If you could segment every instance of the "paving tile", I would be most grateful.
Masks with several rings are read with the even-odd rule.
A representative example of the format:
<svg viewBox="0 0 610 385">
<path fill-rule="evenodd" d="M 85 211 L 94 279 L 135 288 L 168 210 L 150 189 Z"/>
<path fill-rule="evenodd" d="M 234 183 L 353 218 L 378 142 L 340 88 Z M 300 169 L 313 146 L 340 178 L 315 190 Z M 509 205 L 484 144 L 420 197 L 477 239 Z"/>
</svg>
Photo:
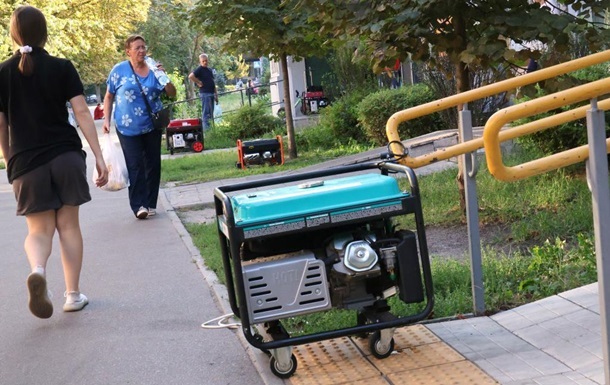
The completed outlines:
<svg viewBox="0 0 610 385">
<path fill-rule="evenodd" d="M 601 337 L 601 320 L 600 315 L 591 311 L 587 309 L 582 309 L 578 311 L 568 315 L 567 314 L 565 318 L 570 321 L 585 328 Z"/>
<path fill-rule="evenodd" d="M 478 360 L 474 362 L 478 367 L 482 370 L 501 384 L 504 384 L 514 380 L 500 369 L 484 358 L 483 360 Z"/>
<path fill-rule="evenodd" d="M 507 329 L 513 331 L 518 330 L 534 325 L 534 322 L 519 313 L 513 309 L 514 310 L 505 311 L 495 314 L 490 318 Z"/>
<path fill-rule="evenodd" d="M 444 364 L 433 367 L 416 368 L 411 370 L 388 374 L 388 378 L 395 384 L 424 385 L 470 385 L 474 384 L 479 385 L 489 385 L 498 384 L 495 380 L 491 378 L 473 364 L 467 361 L 456 362 Z"/>
<path fill-rule="evenodd" d="M 566 299 L 558 295 L 556 295 L 537 301 L 538 305 L 539 304 L 550 312 L 559 315 L 564 315 L 569 314 L 582 309 L 582 307 L 569 300 Z"/>
<path fill-rule="evenodd" d="M 597 357 L 601 360 L 603 360 L 603 352 L 601 340 L 599 336 L 593 335 L 589 335 L 587 339 L 583 338 L 578 340 L 573 341 L 576 345 L 591 353 Z"/>
<path fill-rule="evenodd" d="M 513 354 L 506 354 L 506 355 L 493 358 L 487 360 L 495 366 L 501 369 L 502 372 L 514 380 L 522 380 L 535 378 L 543 374 L 537 370 L 527 362 Z"/>
<path fill-rule="evenodd" d="M 563 373 L 571 371 L 571 369 L 567 366 L 553 357 L 539 350 L 531 350 L 533 351 L 519 352 L 515 355 L 534 368 L 543 375 L 549 375 Z"/>
<path fill-rule="evenodd" d="M 517 313 L 523 316 L 532 322 L 536 324 L 556 317 L 556 314 L 550 312 L 538 302 L 534 302 L 519 307 L 514 309 Z"/>
<path fill-rule="evenodd" d="M 298 360 L 299 368 L 304 367 L 311 367 L 323 365 L 327 363 L 331 360 L 335 362 L 353 359 L 360 357 L 360 353 L 352 341 L 347 337 L 332 339 L 313 343 L 295 346 L 294 353 Z"/>
<path fill-rule="evenodd" d="M 573 379 L 568 377 L 563 374 L 557 374 L 555 375 L 544 376 L 537 378 L 533 379 L 533 383 L 537 385 L 578 385 L 579 383 Z"/>
<path fill-rule="evenodd" d="M 587 378 L 599 384 L 604 384 L 605 382 L 604 364 L 602 360 L 598 360 L 598 361 L 589 365 L 585 365 L 578 370 L 578 372 Z"/>
<path fill-rule="evenodd" d="M 579 370 L 579 369 L 596 363 L 600 361 L 598 357 L 573 343 L 562 340 L 557 340 L 555 344 L 543 349 L 543 351 L 554 357 L 574 370 Z"/>
<path fill-rule="evenodd" d="M 594 311 L 599 314 L 599 305 L 598 284 L 594 283 L 586 286 L 573 289 L 560 294 L 560 296 L 567 299 L 584 308 Z"/>
<path fill-rule="evenodd" d="M 515 331 L 516 335 L 537 348 L 542 349 L 546 348 L 554 344 L 559 337 L 539 325 L 533 325 L 527 328 Z"/>
<path fill-rule="evenodd" d="M 294 385 L 331 385 L 347 383 L 351 383 L 356 380 L 360 381 L 365 380 L 371 384 L 385 384 L 381 375 L 367 360 L 362 357 L 357 357 L 349 360 L 335 361 L 330 360 L 327 364 L 301 367 L 299 364 L 296 371 L 290 379 L 290 383 Z"/>
<path fill-rule="evenodd" d="M 464 361 L 463 357 L 449 346 L 441 342 L 410 348 L 397 352 L 384 359 L 372 359 L 371 361 L 381 372 L 386 374 L 404 371 L 412 369 L 440 365 L 452 362 Z"/>
<path fill-rule="evenodd" d="M 548 320 L 540 323 L 539 326 L 545 329 L 552 334 L 562 339 L 567 341 L 571 341 L 578 338 L 591 333 L 589 330 L 575 323 L 564 317 L 560 317 Z"/>
<path fill-rule="evenodd" d="M 603 383 L 603 380 L 602 382 L 598 382 L 580 373 L 574 372 L 569 372 L 571 373 L 566 373 L 565 376 L 569 378 L 579 385 L 594 385 Z M 603 372 L 603 367 L 602 370 Z"/>
</svg>

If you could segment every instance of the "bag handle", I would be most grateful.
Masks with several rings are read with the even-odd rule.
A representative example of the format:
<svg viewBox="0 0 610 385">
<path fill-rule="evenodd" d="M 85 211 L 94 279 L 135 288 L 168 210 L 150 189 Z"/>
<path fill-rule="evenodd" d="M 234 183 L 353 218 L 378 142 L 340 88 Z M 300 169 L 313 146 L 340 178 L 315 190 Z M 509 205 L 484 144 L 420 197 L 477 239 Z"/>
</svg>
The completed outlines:
<svg viewBox="0 0 610 385">
<path fill-rule="evenodd" d="M 128 59 L 128 62 L 131 68 L 137 83 L 140 89 L 141 93 L 142 96 L 146 105 L 148 112 L 151 117 L 152 120 L 156 114 L 152 112 L 152 108 L 148 102 L 146 95 L 144 94 L 142 86 L 134 69 L 130 61 Z"/>
</svg>

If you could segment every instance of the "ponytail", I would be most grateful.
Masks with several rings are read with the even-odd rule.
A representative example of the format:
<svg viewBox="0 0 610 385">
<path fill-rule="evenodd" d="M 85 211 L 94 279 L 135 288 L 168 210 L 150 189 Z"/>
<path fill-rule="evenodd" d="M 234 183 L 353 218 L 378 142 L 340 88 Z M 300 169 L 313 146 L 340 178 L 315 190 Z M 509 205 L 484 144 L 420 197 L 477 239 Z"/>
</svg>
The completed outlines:
<svg viewBox="0 0 610 385">
<path fill-rule="evenodd" d="M 19 70 L 23 75 L 28 76 L 32 74 L 34 66 L 33 60 L 31 56 L 32 48 L 26 45 L 19 48 L 21 54 L 21 58 L 18 67 Z"/>
<path fill-rule="evenodd" d="M 19 47 L 21 57 L 18 68 L 23 75 L 28 76 L 32 74 L 34 69 L 34 62 L 32 56 L 32 47 L 37 47 L 42 48 L 46 44 L 47 38 L 47 27 L 46 20 L 42 12 L 37 8 L 30 6 L 20 6 L 12 14 L 10 25 L 10 33 L 13 40 Z"/>
</svg>

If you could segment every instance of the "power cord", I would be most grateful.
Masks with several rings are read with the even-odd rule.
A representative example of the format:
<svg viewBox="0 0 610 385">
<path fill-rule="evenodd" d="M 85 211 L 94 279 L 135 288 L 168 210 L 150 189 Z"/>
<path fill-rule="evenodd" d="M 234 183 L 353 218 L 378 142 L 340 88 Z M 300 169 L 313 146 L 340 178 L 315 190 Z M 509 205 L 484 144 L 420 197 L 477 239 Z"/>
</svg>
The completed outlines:
<svg viewBox="0 0 610 385">
<path fill-rule="evenodd" d="M 216 329 L 227 328 L 232 329 L 240 327 L 241 323 L 237 321 L 231 322 L 230 319 L 234 317 L 234 313 L 229 313 L 224 315 L 214 318 L 201 324 L 201 327 L 205 329 Z M 211 324 L 216 323 L 215 326 Z"/>
</svg>

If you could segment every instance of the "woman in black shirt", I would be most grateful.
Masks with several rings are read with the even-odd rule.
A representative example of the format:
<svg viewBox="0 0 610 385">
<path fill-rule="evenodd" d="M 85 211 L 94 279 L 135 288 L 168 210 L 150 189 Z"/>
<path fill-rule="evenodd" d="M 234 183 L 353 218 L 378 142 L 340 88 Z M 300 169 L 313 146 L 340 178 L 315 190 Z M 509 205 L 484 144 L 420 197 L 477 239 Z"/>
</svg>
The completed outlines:
<svg viewBox="0 0 610 385">
<path fill-rule="evenodd" d="M 7 166 L 8 180 L 12 183 L 17 203 L 17 215 L 25 216 L 28 228 L 28 234 L 25 240 L 25 249 L 32 272 L 27 279 L 30 311 L 37 317 L 48 318 L 53 314 L 53 306 L 48 296 L 45 269 L 51 252 L 53 237 L 56 229 L 60 237 L 62 262 L 66 286 L 64 311 L 78 311 L 88 304 L 88 298 L 80 293 L 79 280 L 82 263 L 83 243 L 79 222 L 79 205 L 91 200 L 86 174 L 85 156 L 80 138 L 74 127 L 68 122 L 67 101 L 71 103 L 79 126 L 95 157 L 96 168 L 99 176 L 95 182 L 98 187 L 107 183 L 108 173 L 100 148 L 94 123 L 83 95 L 83 85 L 71 61 L 50 56 L 44 49 L 47 39 L 47 29 L 45 17 L 40 10 L 30 6 L 20 6 L 11 16 L 10 35 L 19 49 L 10 59 L 0 63 L 0 147 Z"/>
</svg>

